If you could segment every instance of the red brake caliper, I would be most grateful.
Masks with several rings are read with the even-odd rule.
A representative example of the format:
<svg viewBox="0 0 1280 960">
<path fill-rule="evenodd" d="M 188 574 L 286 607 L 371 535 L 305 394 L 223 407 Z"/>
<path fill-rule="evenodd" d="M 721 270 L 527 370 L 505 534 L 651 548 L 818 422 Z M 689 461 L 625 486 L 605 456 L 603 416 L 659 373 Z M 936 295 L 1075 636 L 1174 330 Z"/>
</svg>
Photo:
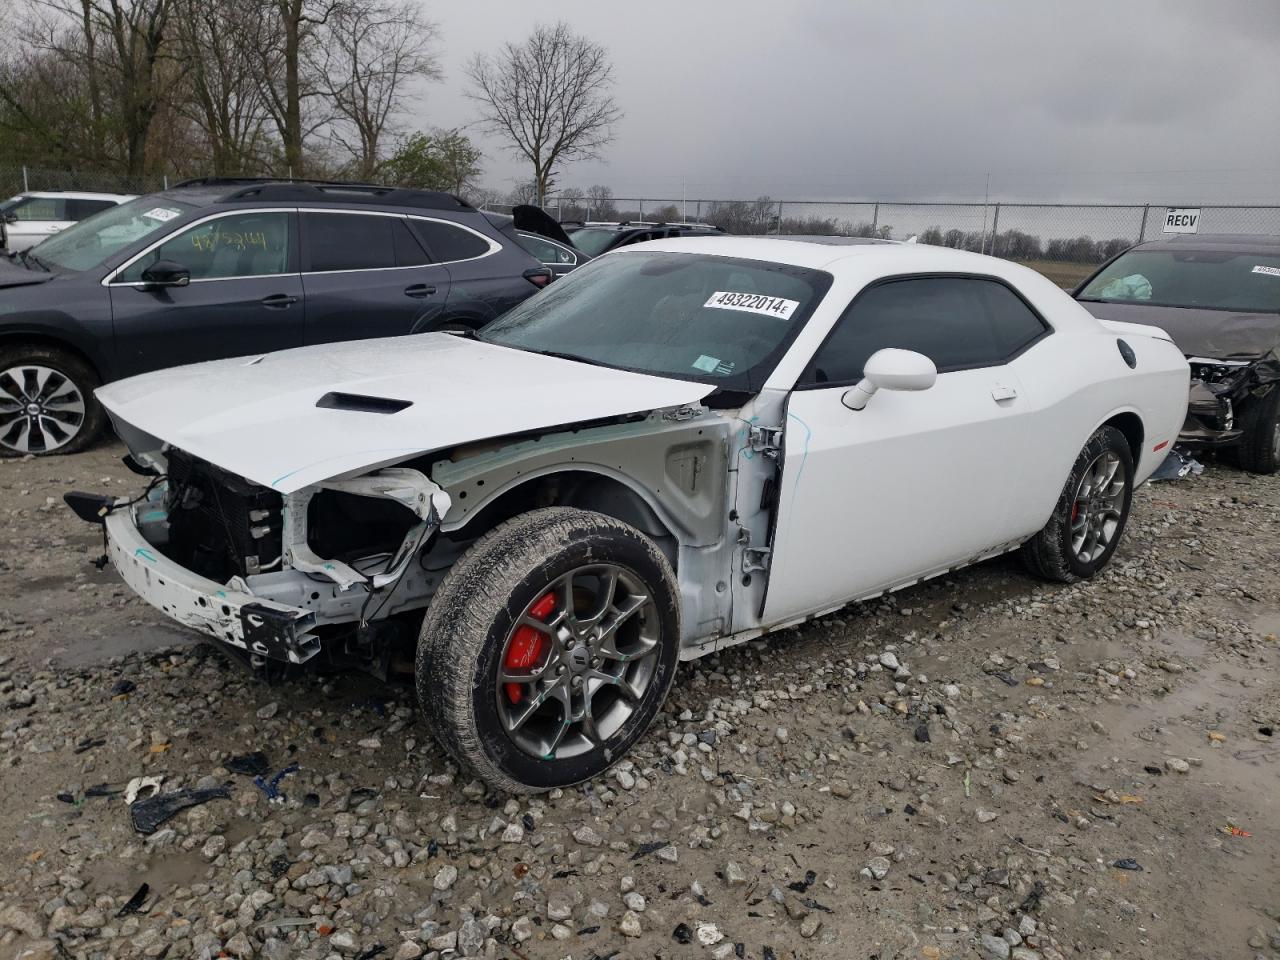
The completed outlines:
<svg viewBox="0 0 1280 960">
<path fill-rule="evenodd" d="M 521 625 L 517 629 L 508 648 L 504 661 L 504 668 L 509 669 L 528 669 L 540 662 L 547 641 L 544 633 L 529 625 Z M 555 594 L 547 593 L 532 605 L 529 611 L 530 616 L 538 620 L 545 620 L 555 608 Z M 509 682 L 503 686 L 507 697 L 514 704 L 519 704 L 525 695 L 524 684 Z"/>
</svg>

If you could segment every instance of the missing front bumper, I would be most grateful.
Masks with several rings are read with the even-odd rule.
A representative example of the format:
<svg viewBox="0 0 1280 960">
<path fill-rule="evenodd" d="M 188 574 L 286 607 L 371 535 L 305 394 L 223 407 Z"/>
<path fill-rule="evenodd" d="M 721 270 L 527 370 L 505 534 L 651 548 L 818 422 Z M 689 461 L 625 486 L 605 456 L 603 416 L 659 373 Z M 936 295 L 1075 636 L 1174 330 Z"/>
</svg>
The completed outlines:
<svg viewBox="0 0 1280 960">
<path fill-rule="evenodd" d="M 135 507 L 120 505 L 104 517 L 109 558 L 127 584 L 144 600 L 178 622 L 255 656 L 299 664 L 307 662 L 320 651 L 320 639 L 313 631 L 317 620 L 313 611 L 274 602 L 194 574 L 161 554 L 139 531 Z"/>
</svg>

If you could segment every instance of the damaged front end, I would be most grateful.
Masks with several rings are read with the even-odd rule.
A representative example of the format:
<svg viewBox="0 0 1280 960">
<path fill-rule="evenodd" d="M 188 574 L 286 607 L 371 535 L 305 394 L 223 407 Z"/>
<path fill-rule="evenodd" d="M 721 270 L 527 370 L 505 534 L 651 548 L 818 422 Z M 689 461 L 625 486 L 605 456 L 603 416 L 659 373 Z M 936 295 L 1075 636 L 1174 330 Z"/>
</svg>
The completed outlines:
<svg viewBox="0 0 1280 960">
<path fill-rule="evenodd" d="M 1240 442 L 1244 434 L 1241 412 L 1267 396 L 1280 380 L 1280 360 L 1272 353 L 1260 359 L 1250 360 L 1188 357 L 1192 377 L 1189 395 L 1187 416 L 1178 439 L 1179 444 L 1189 449 L 1202 449 L 1234 446 Z"/>
<path fill-rule="evenodd" d="M 104 503 L 96 510 L 85 509 L 85 495 L 68 494 L 67 500 L 82 517 L 94 512 L 102 518 L 110 560 L 133 590 L 167 615 L 228 645 L 259 667 L 270 661 L 297 664 L 308 662 L 324 649 L 335 659 L 355 659 L 384 674 L 387 643 L 375 643 L 370 621 L 390 622 L 397 614 L 426 606 L 439 577 L 419 562 L 450 506 L 449 495 L 419 470 L 392 466 L 355 479 L 334 479 L 283 495 L 171 448 L 165 451 L 164 471 L 138 500 Z"/>
</svg>

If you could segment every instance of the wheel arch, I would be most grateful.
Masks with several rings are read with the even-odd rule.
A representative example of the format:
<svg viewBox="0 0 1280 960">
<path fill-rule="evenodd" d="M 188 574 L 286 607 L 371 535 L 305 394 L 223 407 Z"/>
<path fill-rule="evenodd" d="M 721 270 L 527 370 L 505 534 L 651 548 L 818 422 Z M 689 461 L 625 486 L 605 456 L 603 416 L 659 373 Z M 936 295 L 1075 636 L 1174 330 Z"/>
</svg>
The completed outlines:
<svg viewBox="0 0 1280 960">
<path fill-rule="evenodd" d="M 1097 426 L 1095 430 L 1105 426 L 1113 426 L 1123 434 L 1128 442 L 1136 469 L 1142 460 L 1145 435 L 1144 423 L 1140 415 L 1132 409 L 1126 409 L 1114 413 Z"/>
<path fill-rule="evenodd" d="M 17 345 L 29 344 L 64 351 L 87 365 L 100 382 L 104 381 L 102 365 L 83 349 L 68 339 L 42 331 L 33 331 L 17 328 L 0 331 L 0 350 L 5 350 Z"/>
<path fill-rule="evenodd" d="M 656 542 L 674 569 L 678 569 L 678 556 L 683 532 L 681 526 L 652 493 L 622 473 L 597 464 L 575 463 L 553 465 L 519 476 L 486 493 L 482 503 L 468 506 L 466 515 L 453 523 L 445 522 L 444 533 L 461 533 L 466 538 L 479 537 L 514 516 L 540 507 L 565 506 L 589 510 L 609 516 L 635 528 Z M 478 485 L 472 482 L 470 490 L 449 491 L 457 503 L 463 501 Z"/>
</svg>

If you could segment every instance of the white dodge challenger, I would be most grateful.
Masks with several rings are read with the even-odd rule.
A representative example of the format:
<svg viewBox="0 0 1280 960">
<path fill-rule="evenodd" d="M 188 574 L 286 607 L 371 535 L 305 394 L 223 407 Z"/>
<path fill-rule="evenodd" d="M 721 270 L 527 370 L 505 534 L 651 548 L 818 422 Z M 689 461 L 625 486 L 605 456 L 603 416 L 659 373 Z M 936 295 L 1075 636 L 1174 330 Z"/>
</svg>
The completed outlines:
<svg viewBox="0 0 1280 960">
<path fill-rule="evenodd" d="M 176 620 L 207 634 L 264 672 L 317 660 L 387 673 L 412 659 L 420 707 L 449 753 L 497 789 L 539 791 L 594 777 L 624 755 L 658 713 L 680 662 L 1013 549 L 1042 577 L 1063 582 L 1092 576 L 1111 559 L 1125 527 L 1132 492 L 1159 464 L 1184 421 L 1190 371 L 1181 353 L 1158 328 L 1100 321 L 1041 276 L 1013 263 L 938 247 L 851 240 L 712 237 L 651 242 L 604 255 L 469 337 L 443 333 L 318 346 L 172 369 L 111 384 L 97 393 L 150 485 L 133 501 L 66 495 L 81 517 L 104 523 L 110 558 L 134 591 Z"/>
</svg>

